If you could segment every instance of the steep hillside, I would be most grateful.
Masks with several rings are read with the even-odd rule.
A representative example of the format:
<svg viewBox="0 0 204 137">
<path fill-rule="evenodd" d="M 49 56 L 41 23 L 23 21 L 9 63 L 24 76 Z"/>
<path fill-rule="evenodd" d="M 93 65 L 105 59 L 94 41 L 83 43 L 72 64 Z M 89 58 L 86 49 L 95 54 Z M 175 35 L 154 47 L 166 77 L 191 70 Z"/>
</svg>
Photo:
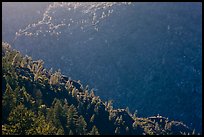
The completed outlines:
<svg viewBox="0 0 204 137">
<path fill-rule="evenodd" d="M 2 25 L 2 34 L 3 41 L 9 42 L 14 48 L 18 50 L 24 55 L 30 55 L 34 60 L 43 59 L 45 68 L 51 68 L 55 71 L 59 68 L 63 74 L 68 76 L 76 80 L 81 80 L 82 83 L 94 89 L 96 95 L 105 101 L 114 100 L 113 106 L 117 108 L 122 108 L 129 107 L 130 112 L 138 111 L 138 116 L 148 117 L 154 115 L 160 114 L 171 119 L 180 120 L 184 122 L 190 127 L 202 133 L 202 46 L 202 4 L 192 2 L 188 3 L 184 3 L 130 2 L 84 2 L 56 2 L 54 3 L 9 3 L 3 4 Z"/>
<path fill-rule="evenodd" d="M 99 135 L 118 134 L 127 135 L 132 134 L 136 135 L 169 134 L 192 134 L 196 133 L 181 122 L 168 120 L 169 119 L 161 116 L 156 116 L 145 118 L 140 118 L 135 114 L 131 114 L 128 109 L 114 109 L 112 105 L 112 101 L 105 102 L 101 100 L 99 96 L 94 95 L 94 91 L 87 86 L 83 86 L 79 81 L 72 80 L 66 76 L 61 74 L 60 70 L 53 72 L 43 67 L 43 61 L 41 60 L 33 61 L 31 57 L 21 55 L 19 51 L 12 49 L 9 44 L 2 42 L 2 92 L 3 95 L 2 100 L 2 134 L 17 135 L 31 134 L 46 135 L 48 134 L 67 135 L 75 134 L 80 135 Z"/>
</svg>

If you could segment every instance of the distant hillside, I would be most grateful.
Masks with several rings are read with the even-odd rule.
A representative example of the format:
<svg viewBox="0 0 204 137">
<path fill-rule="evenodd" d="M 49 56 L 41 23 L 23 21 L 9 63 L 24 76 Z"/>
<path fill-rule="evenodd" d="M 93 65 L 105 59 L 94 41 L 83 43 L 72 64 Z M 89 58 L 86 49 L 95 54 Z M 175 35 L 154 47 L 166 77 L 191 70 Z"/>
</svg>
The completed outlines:
<svg viewBox="0 0 204 137">
<path fill-rule="evenodd" d="M 101 100 L 99 96 L 94 95 L 94 91 L 86 86 L 84 86 L 78 81 L 73 80 L 61 74 L 60 70 L 53 72 L 43 67 L 43 61 L 41 60 L 33 61 L 31 57 L 26 56 L 22 56 L 20 52 L 11 48 L 10 44 L 2 42 L 2 95 L 3 93 L 2 102 L 2 134 L 15 135 L 57 135 L 70 135 L 74 134 L 79 135 L 111 135 L 115 134 L 126 135 L 152 135 L 175 134 L 179 135 L 183 134 L 194 134 L 194 131 L 181 122 L 168 120 L 169 119 L 161 116 L 156 116 L 145 118 L 140 118 L 135 114 L 131 114 L 128 109 L 114 109 L 112 105 L 112 101 L 105 102 Z"/>
<path fill-rule="evenodd" d="M 81 81 L 83 85 L 89 85 L 89 87 L 94 89 L 96 95 L 105 101 L 112 99 L 114 102 L 113 106 L 116 108 L 126 108 L 127 105 L 131 113 L 137 110 L 137 116 L 142 117 L 147 117 L 158 114 L 176 120 L 181 120 L 191 128 L 202 133 L 202 29 L 202 4 L 194 2 L 180 3 L 169 2 L 165 3 L 149 2 L 127 2 L 123 3 L 117 2 L 76 2 L 34 3 L 4 3 L 2 9 L 2 40 L 11 44 L 13 48 L 20 51 L 24 55 L 30 55 L 34 60 L 43 59 L 45 68 L 53 68 L 53 72 L 59 68 L 64 75 L 67 75 L 73 79 Z"/>
</svg>

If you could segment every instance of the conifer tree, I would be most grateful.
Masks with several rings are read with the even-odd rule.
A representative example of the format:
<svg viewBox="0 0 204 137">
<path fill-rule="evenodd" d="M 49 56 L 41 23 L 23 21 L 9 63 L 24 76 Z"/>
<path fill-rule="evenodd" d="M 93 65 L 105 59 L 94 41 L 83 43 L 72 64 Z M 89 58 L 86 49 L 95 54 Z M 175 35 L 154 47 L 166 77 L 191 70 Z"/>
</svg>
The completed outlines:
<svg viewBox="0 0 204 137">
<path fill-rule="evenodd" d="M 94 125 L 92 129 L 89 133 L 89 135 L 100 135 L 98 130 L 95 125 Z"/>
<path fill-rule="evenodd" d="M 53 123 L 49 121 L 47 121 L 43 113 L 39 112 L 38 111 L 38 115 L 34 123 L 34 125 L 31 129 L 30 128 L 28 132 L 31 134 L 38 135 L 53 135 L 57 133 L 57 129 Z"/>
<path fill-rule="evenodd" d="M 82 115 L 77 119 L 76 128 L 77 132 L 76 130 L 77 134 L 81 135 L 85 135 L 87 130 L 86 129 L 87 124 Z"/>
<path fill-rule="evenodd" d="M 94 113 L 90 119 L 90 122 L 93 123 L 95 118 L 95 114 Z"/>
<path fill-rule="evenodd" d="M 71 105 L 68 110 L 66 114 L 67 116 L 67 126 L 66 126 L 68 130 L 72 130 L 72 131 L 75 135 L 76 133 L 75 129 L 76 131 L 76 127 L 78 116 L 78 114 L 76 108 L 72 105 Z"/>
<path fill-rule="evenodd" d="M 14 134 L 23 135 L 30 134 L 30 128 L 32 128 L 34 124 L 35 119 L 36 121 L 36 117 L 35 115 L 32 111 L 27 109 L 21 102 L 17 107 L 13 109 L 9 115 L 8 120 L 10 128 L 9 131 L 10 133 L 8 134 L 12 134 L 16 135 Z"/>
<path fill-rule="evenodd" d="M 15 107 L 16 103 L 16 97 L 13 90 L 12 89 L 8 83 L 6 85 L 6 90 L 3 96 L 2 103 L 2 107 L 3 107 L 2 111 L 3 115 L 2 113 L 3 117 L 3 122 L 5 122 L 7 117 L 8 117 L 9 114 L 11 110 Z"/>
<path fill-rule="evenodd" d="M 120 128 L 118 127 L 116 127 L 115 132 L 115 134 L 120 134 Z"/>
</svg>

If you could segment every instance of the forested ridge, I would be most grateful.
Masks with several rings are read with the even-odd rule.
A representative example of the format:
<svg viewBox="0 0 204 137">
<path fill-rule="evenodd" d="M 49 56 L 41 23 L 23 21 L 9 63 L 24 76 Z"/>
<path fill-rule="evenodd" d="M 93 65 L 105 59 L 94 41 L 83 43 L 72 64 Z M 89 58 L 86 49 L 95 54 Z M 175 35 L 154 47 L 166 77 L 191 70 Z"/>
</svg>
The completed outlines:
<svg viewBox="0 0 204 137">
<path fill-rule="evenodd" d="M 2 42 L 2 134 L 15 135 L 111 135 L 115 134 L 128 135 L 151 135 L 180 134 L 184 135 L 187 134 L 195 134 L 195 131 L 191 129 L 182 122 L 170 120 L 169 119 L 158 115 L 146 118 L 137 117 L 136 113 L 132 114 L 128 109 L 114 109 L 112 105 L 112 101 L 105 102 L 100 99 L 100 97 L 95 95 L 93 89 L 89 89 L 89 86 L 84 86 L 78 81 L 73 80 L 66 76 L 61 74 L 60 70 L 53 72 L 53 69 L 48 70 L 43 67 L 43 61 L 41 60 L 33 61 L 31 57 L 22 55 L 19 51 L 12 49 L 8 43 Z"/>
</svg>

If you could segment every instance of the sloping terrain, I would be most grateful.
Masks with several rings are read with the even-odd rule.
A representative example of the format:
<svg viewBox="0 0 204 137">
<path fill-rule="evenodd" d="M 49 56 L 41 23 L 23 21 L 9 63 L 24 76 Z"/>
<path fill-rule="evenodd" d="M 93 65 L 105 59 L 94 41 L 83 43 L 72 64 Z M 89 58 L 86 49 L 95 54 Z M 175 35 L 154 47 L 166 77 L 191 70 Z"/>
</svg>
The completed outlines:
<svg viewBox="0 0 204 137">
<path fill-rule="evenodd" d="M 169 119 L 161 116 L 155 116 L 147 118 L 140 118 L 135 115 L 137 114 L 131 114 L 128 109 L 114 109 L 111 101 L 105 102 L 101 100 L 99 96 L 94 95 L 94 91 L 89 89 L 88 86 L 84 86 L 78 81 L 73 80 L 64 75 L 61 74 L 60 70 L 53 72 L 43 67 L 44 62 L 41 60 L 33 61 L 31 57 L 24 56 L 18 51 L 14 49 L 7 43 L 2 42 L 2 99 L 2 134 L 17 135 L 33 134 L 44 135 L 51 134 L 64 135 L 69 135 L 73 134 L 82 135 L 86 134 L 93 135 L 102 134 L 100 135 L 115 134 L 127 135 L 134 134 L 132 135 L 173 134 L 192 134 L 196 133 L 181 122 L 168 120 Z"/>
<path fill-rule="evenodd" d="M 40 59 L 44 60 L 44 65 L 47 69 L 52 67 L 55 72 L 59 67 L 63 74 L 67 75 L 73 79 L 80 80 L 84 84 L 94 89 L 96 95 L 106 101 L 112 99 L 114 103 L 113 107 L 124 108 L 128 106 L 131 112 L 138 111 L 138 116 L 143 116 L 147 117 L 158 114 L 173 119 L 182 121 L 197 131 L 202 132 L 202 54 L 202 3 L 158 3 L 134 2 L 130 3 L 110 2 L 90 2 L 86 3 L 80 2 L 73 3 L 65 2 L 56 2 L 54 3 L 7 3 L 3 4 L 3 16 L 2 20 L 3 24 L 2 28 L 3 40 L 8 42 L 16 49 L 20 51 L 23 55 L 27 54 L 35 60 Z"/>
</svg>

